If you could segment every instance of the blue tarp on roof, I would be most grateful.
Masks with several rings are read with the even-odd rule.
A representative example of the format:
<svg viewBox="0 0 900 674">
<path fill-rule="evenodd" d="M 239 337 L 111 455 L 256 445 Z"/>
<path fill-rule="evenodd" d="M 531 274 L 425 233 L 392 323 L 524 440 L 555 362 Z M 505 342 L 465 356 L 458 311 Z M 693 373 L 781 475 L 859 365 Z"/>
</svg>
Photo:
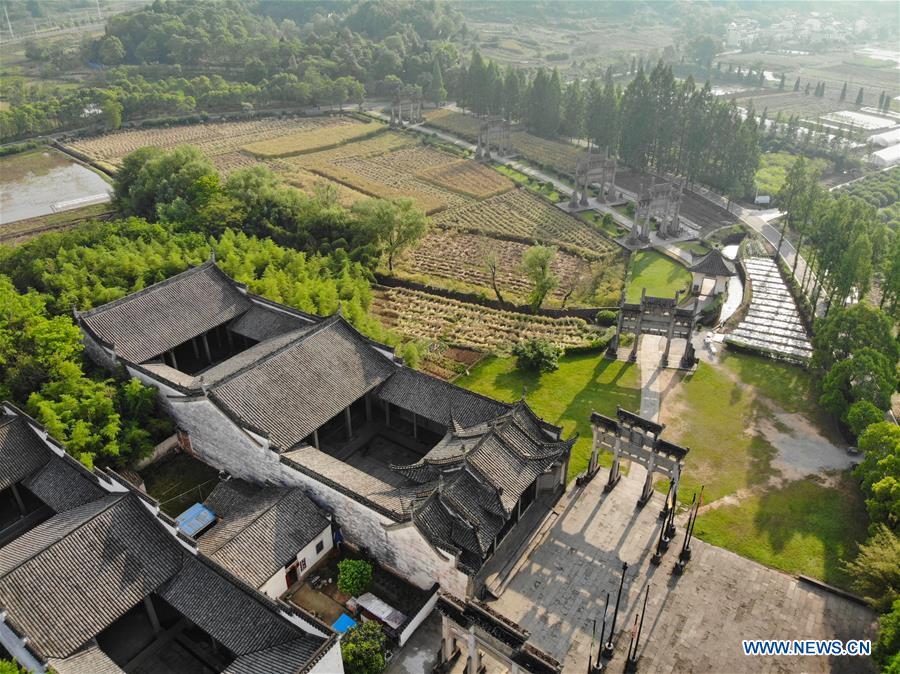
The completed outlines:
<svg viewBox="0 0 900 674">
<path fill-rule="evenodd" d="M 357 625 L 356 621 L 345 613 L 342 613 L 340 617 L 336 620 L 331 628 L 340 633 L 345 633 L 349 629 Z"/>
<path fill-rule="evenodd" d="M 175 519 L 181 531 L 188 536 L 194 537 L 201 533 L 216 521 L 216 516 L 214 512 L 204 505 L 200 503 L 196 503 L 189 508 Z"/>
</svg>

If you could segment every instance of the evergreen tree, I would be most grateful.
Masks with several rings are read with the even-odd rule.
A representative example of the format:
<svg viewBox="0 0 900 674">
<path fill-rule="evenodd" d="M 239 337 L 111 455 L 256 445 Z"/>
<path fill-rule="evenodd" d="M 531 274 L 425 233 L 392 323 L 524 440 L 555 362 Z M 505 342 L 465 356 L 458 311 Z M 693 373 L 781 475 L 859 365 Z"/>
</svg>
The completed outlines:
<svg viewBox="0 0 900 674">
<path fill-rule="evenodd" d="M 428 99 L 436 106 L 440 106 L 446 100 L 447 92 L 444 86 L 442 71 L 439 59 L 435 58 L 433 68 L 431 81 L 427 90 Z"/>
<path fill-rule="evenodd" d="M 584 99 L 578 79 L 575 79 L 566 89 L 563 105 L 563 112 L 560 127 L 560 132 L 565 136 L 572 138 L 581 138 L 583 135 L 583 127 Z"/>
<path fill-rule="evenodd" d="M 518 73 L 515 69 L 509 66 L 506 71 L 503 84 L 503 101 L 502 106 L 505 119 L 510 120 L 518 119 L 521 106 L 521 93 Z"/>
<path fill-rule="evenodd" d="M 799 91 L 801 82 L 800 81 L 800 77 L 797 77 L 794 87 L 793 91 L 797 92 Z"/>
<path fill-rule="evenodd" d="M 842 102 L 845 101 L 847 92 L 847 82 L 844 82 L 843 86 L 841 91 L 839 100 Z"/>
<path fill-rule="evenodd" d="M 785 73 L 782 73 L 780 77 L 779 88 L 780 91 L 783 91 L 785 87 L 785 80 L 786 78 Z"/>
<path fill-rule="evenodd" d="M 864 92 L 863 87 L 860 87 L 859 91 L 856 98 L 855 103 L 857 105 L 863 105 L 864 97 Z"/>
</svg>

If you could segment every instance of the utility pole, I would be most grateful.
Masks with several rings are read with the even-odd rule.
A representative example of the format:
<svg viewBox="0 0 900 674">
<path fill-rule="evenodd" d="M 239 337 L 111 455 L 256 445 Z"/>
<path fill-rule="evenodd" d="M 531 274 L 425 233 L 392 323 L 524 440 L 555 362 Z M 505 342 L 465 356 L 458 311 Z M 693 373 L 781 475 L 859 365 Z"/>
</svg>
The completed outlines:
<svg viewBox="0 0 900 674">
<path fill-rule="evenodd" d="M 96 0 L 97 11 L 98 17 L 98 21 L 102 22 L 103 21 L 103 17 L 101 11 L 100 4 L 100 0 Z"/>
<path fill-rule="evenodd" d="M 15 36 L 12 28 L 7 9 L 6 4 L 4 4 L 4 13 L 10 35 L 11 40 L 15 38 Z"/>
</svg>

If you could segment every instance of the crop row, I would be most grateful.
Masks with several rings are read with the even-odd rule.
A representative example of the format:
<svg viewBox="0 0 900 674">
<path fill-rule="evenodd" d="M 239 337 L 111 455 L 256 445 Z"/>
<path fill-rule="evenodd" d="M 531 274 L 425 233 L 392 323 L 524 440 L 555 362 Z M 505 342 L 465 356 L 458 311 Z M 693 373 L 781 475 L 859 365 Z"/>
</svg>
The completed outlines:
<svg viewBox="0 0 900 674">
<path fill-rule="evenodd" d="M 117 163 L 126 155 L 140 147 L 154 146 L 166 149 L 183 144 L 191 144 L 197 146 L 210 156 L 234 152 L 246 144 L 297 132 L 318 129 L 340 123 L 341 118 L 333 117 L 315 118 L 268 118 L 246 121 L 183 125 L 170 127 L 119 131 L 92 138 L 84 139 L 72 145 L 77 150 L 95 159 Z"/>
<path fill-rule="evenodd" d="M 435 340 L 488 352 L 508 354 L 513 345 L 522 340 L 533 337 L 545 339 L 562 347 L 583 346 L 591 343 L 600 333 L 579 318 L 552 318 L 497 310 L 402 288 L 390 288 L 377 290 L 373 304 L 374 312 L 389 326 L 405 335 L 419 339 Z"/>
<path fill-rule="evenodd" d="M 441 226 L 460 229 L 464 231 L 504 237 L 515 237 L 523 240 L 544 243 L 556 243 L 583 248 L 595 255 L 616 251 L 616 245 L 585 223 L 522 189 L 516 189 L 501 195 L 446 211 L 435 217 L 435 223 Z"/>
<path fill-rule="evenodd" d="M 499 240 L 447 230 L 435 229 L 405 255 L 399 266 L 400 270 L 412 274 L 456 281 L 490 291 L 491 280 L 485 261 L 488 251 L 495 255 L 498 263 L 497 283 L 501 291 L 514 295 L 522 302 L 532 287 L 521 271 L 522 256 L 529 246 L 521 243 Z M 550 296 L 561 298 L 567 290 L 590 272 L 589 264 L 580 257 L 559 251 L 552 264 L 552 269 L 560 283 Z"/>
<path fill-rule="evenodd" d="M 340 123 L 334 124 L 327 127 L 307 130 L 302 130 L 289 134 L 248 144 L 243 147 L 245 151 L 258 156 L 275 158 L 308 153 L 344 144 L 385 130 L 385 126 L 381 123 L 375 121 L 363 123 L 342 117 Z"/>
<path fill-rule="evenodd" d="M 432 167 L 421 171 L 417 176 L 444 188 L 480 200 L 501 194 L 512 189 L 513 183 L 508 178 L 489 168 L 470 160 L 460 160 Z"/>
</svg>

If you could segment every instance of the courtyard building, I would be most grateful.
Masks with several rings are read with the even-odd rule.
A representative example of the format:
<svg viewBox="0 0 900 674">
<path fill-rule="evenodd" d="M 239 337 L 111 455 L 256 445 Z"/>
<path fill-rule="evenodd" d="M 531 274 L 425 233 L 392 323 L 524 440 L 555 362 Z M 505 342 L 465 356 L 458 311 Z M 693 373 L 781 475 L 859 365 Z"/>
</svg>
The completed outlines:
<svg viewBox="0 0 900 674">
<path fill-rule="evenodd" d="M 91 472 L 67 456 L 40 425 L 9 404 L 4 404 L 0 421 L 1 480 L 15 486 L 22 502 L 41 503 L 33 512 L 50 510 L 49 515 L 35 525 L 28 512 L 19 519 L 25 523 L 0 551 L 0 657 L 13 657 L 30 671 L 81 674 L 87 672 L 193 674 L 267 672 L 272 674 L 329 673 L 343 672 L 337 633 L 305 612 L 268 599 L 200 551 L 195 541 L 177 530 L 175 522 L 159 511 L 159 504 L 110 471 Z"/>
<path fill-rule="evenodd" d="M 508 404 L 482 396 L 404 366 L 391 348 L 362 336 L 340 314 L 319 318 L 264 299 L 229 277 L 211 260 L 162 282 L 77 316 L 88 354 L 108 368 L 124 367 L 129 374 L 156 388 L 178 427 L 182 449 L 238 478 L 261 485 L 303 489 L 314 502 L 333 516 L 333 526 L 345 540 L 367 550 L 376 560 L 423 589 L 438 581 L 444 590 L 463 598 L 479 594 L 489 573 L 504 558 L 514 553 L 537 522 L 535 515 L 549 510 L 564 491 L 572 439 L 563 440 L 560 428 L 538 418 L 524 401 Z"/>
</svg>

